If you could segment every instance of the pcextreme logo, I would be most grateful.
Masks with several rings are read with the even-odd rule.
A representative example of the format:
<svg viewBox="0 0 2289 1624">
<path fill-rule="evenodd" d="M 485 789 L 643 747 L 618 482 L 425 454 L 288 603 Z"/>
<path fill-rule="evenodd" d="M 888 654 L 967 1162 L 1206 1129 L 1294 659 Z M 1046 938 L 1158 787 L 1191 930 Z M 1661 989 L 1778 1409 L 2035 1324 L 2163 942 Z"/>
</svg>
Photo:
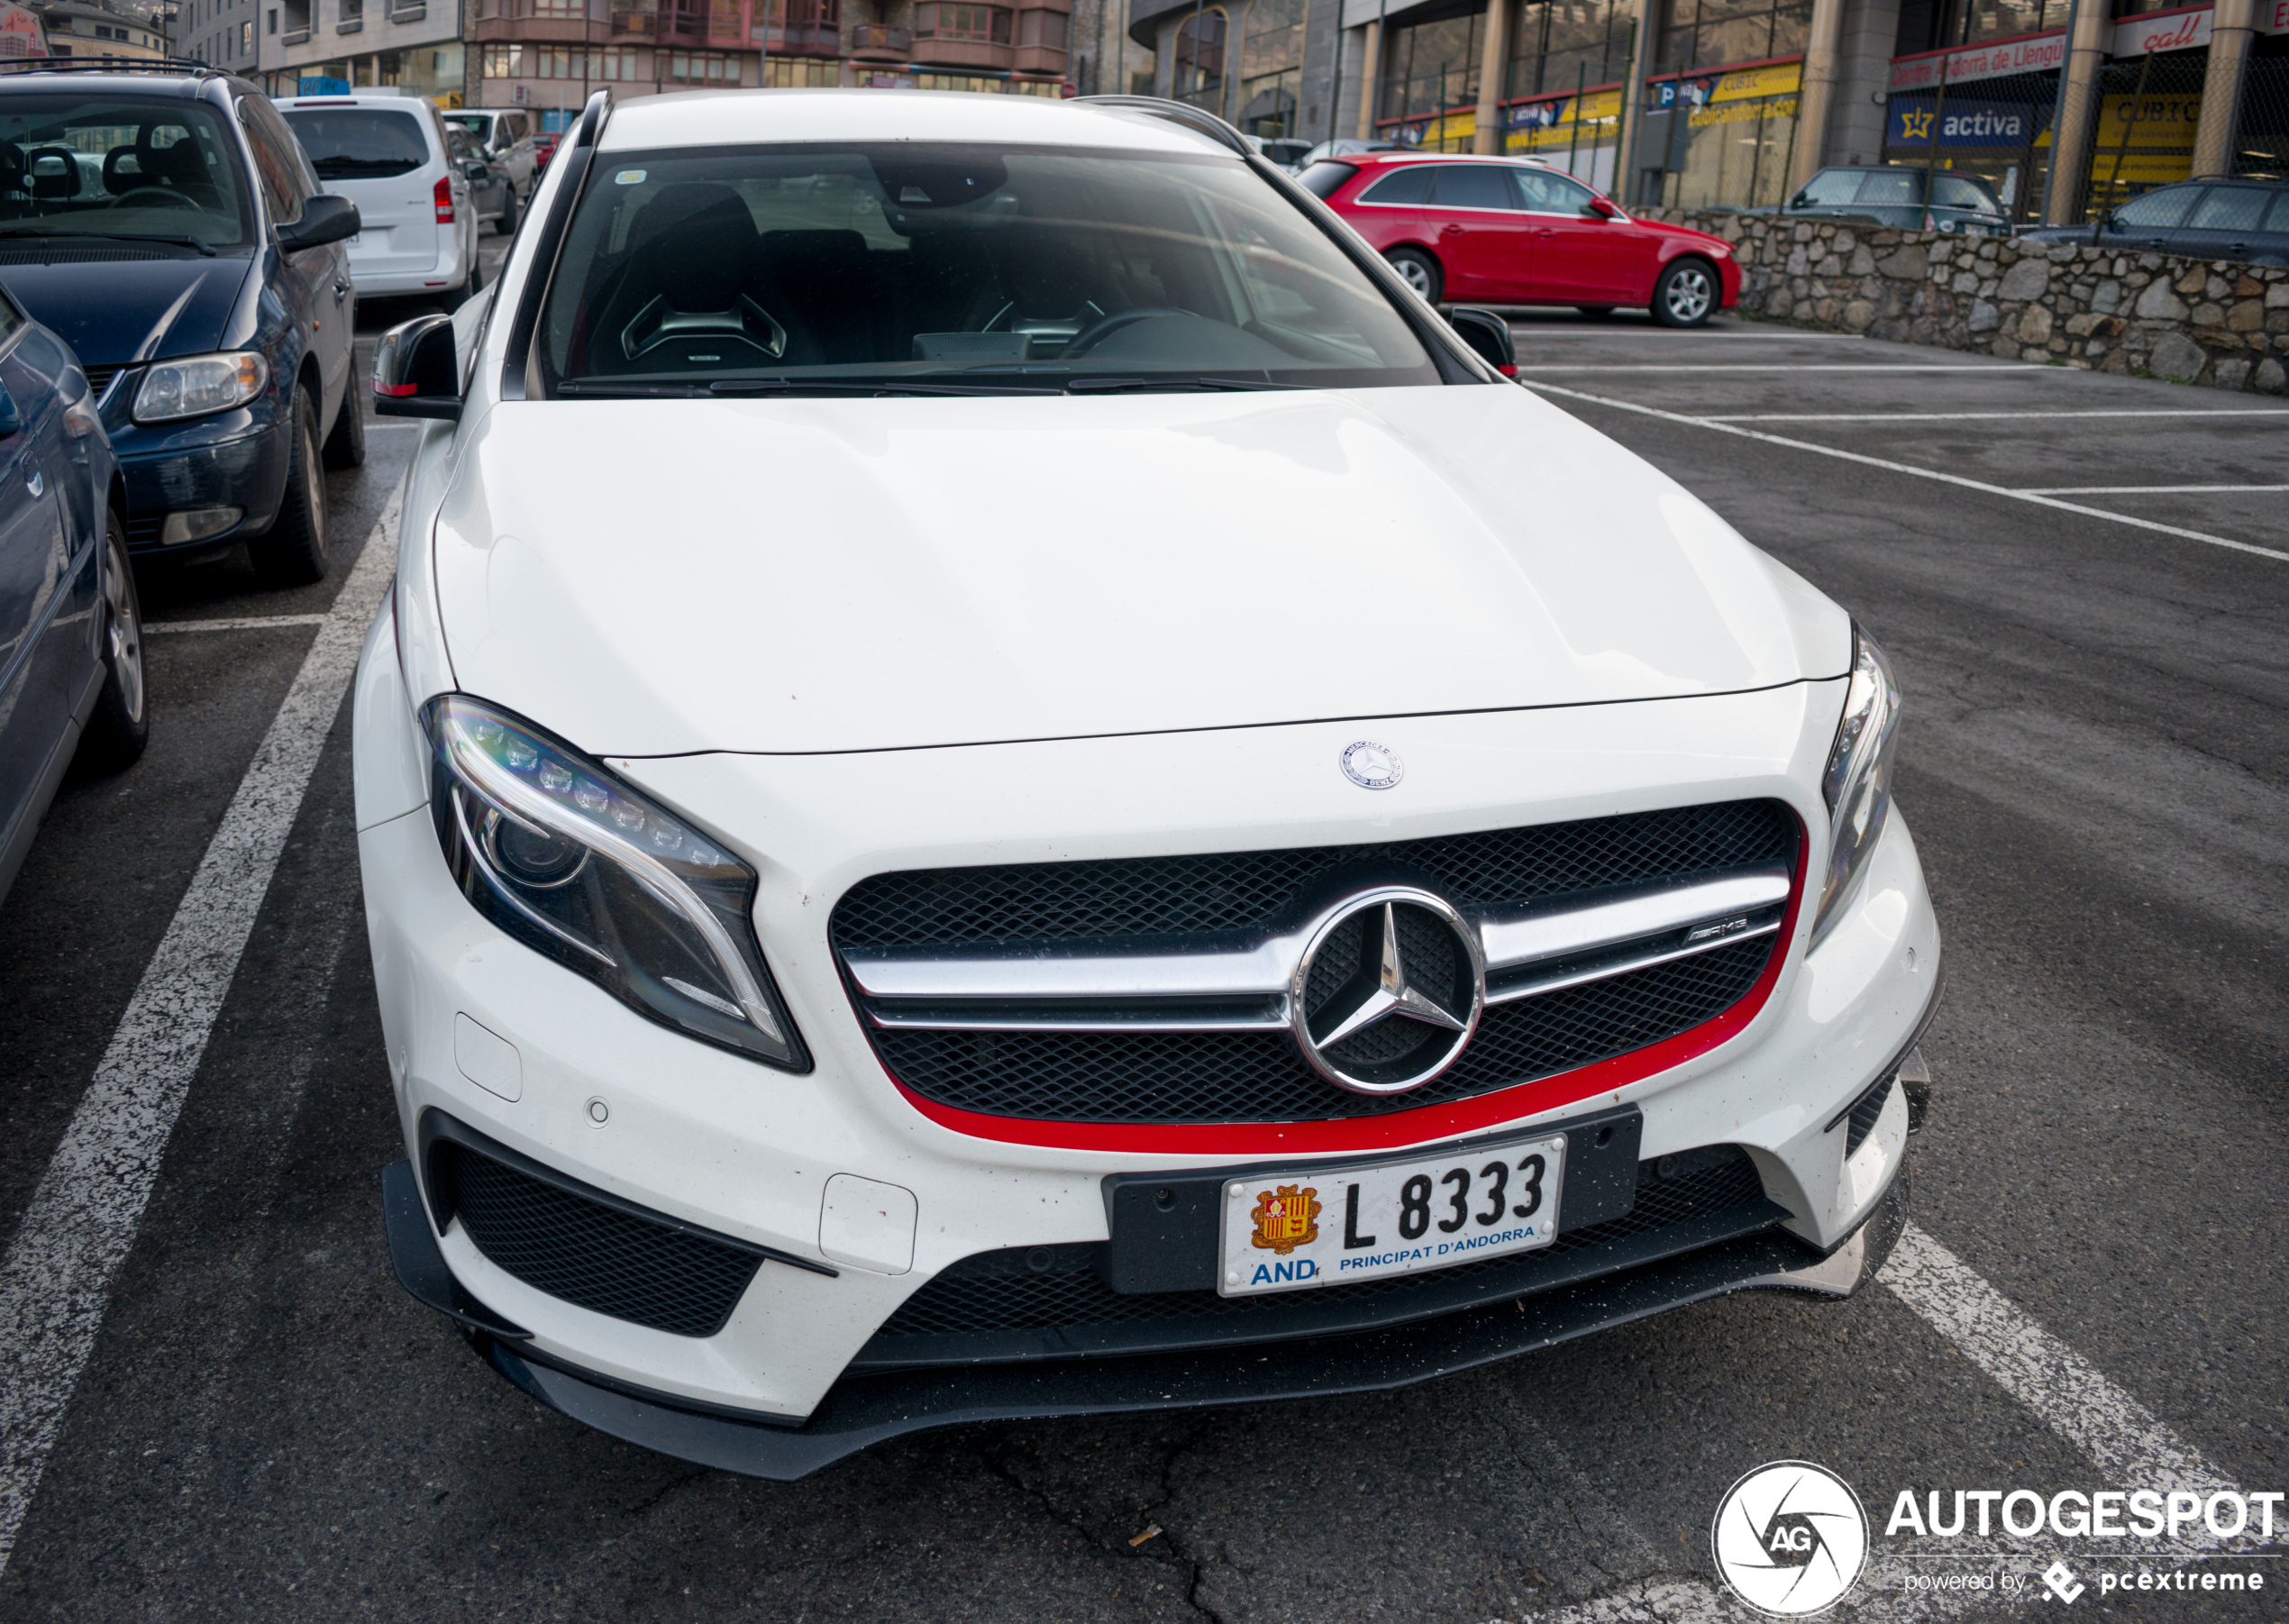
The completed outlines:
<svg viewBox="0 0 2289 1624">
<path fill-rule="evenodd" d="M 1868 1553 L 1869 1528 L 1865 1510 L 1853 1488 L 1826 1468 L 1802 1461 L 1780 1461 L 1760 1466 L 1738 1480 L 1722 1499 L 1711 1526 L 1712 1553 L 1718 1571 L 1733 1592 L 1750 1606 L 1773 1616 L 1795 1617 L 1823 1611 L 1848 1594 L 1861 1574 Z"/>
</svg>

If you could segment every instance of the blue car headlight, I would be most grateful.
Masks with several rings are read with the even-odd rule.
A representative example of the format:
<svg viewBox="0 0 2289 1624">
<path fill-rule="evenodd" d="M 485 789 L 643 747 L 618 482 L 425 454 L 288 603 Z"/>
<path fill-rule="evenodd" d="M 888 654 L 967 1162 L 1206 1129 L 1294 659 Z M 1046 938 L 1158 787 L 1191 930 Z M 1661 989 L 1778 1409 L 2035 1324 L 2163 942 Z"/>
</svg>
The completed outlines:
<svg viewBox="0 0 2289 1624">
<path fill-rule="evenodd" d="M 144 424 L 181 420 L 242 406 L 260 397 L 269 383 L 269 361 L 260 351 L 242 351 L 169 360 L 150 365 L 138 388 L 132 414 L 136 421 Z"/>
</svg>

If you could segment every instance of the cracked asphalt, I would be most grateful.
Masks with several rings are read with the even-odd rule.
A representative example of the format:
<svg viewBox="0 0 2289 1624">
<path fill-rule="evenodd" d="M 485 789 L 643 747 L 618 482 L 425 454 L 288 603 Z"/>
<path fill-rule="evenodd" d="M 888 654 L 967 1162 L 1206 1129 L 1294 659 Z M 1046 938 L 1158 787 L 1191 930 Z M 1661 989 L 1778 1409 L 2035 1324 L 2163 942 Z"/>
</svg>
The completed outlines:
<svg viewBox="0 0 2289 1624">
<path fill-rule="evenodd" d="M 2094 1486 L 2093 1464 L 1891 1292 L 1872 1286 L 1844 1303 L 1761 1293 L 1712 1302 L 1473 1373 L 1364 1400 L 924 1433 L 785 1485 L 694 1468 L 579 1428 L 500 1382 L 394 1282 L 381 1237 L 376 1174 L 400 1154 L 359 906 L 345 707 L 334 725 L 0 1590 L 0 1619 L 1324 1620 L 1518 1619 L 1710 1574 L 1709 1520 L 1726 1486 L 1763 1461 L 1809 1458 L 1839 1472 L 1875 1510 L 1902 1488 Z M 2213 415 L 2283 404 L 1722 322 L 1700 334 L 1528 314 L 1518 324 L 1524 369 L 1848 607 L 1892 654 L 1909 698 L 1897 795 L 1920 843 L 1947 935 L 1951 993 L 1928 1041 L 1936 1104 L 1911 1157 L 1915 1222 L 2248 1488 L 2289 1486 L 2282 1222 L 2289 924 L 2289 562 L 1677 419 L 1918 413 L 1917 421 L 1755 423 L 1745 427 L 1994 488 L 2289 483 L 2289 418 Z M 71 780 L 0 917 L 0 1207 L 13 1228 L 311 636 L 308 626 L 151 636 L 151 753 L 123 776 Z M 144 582 L 152 621 L 303 613 L 327 604 L 403 469 L 410 435 L 376 424 L 369 468 L 334 479 L 337 560 L 329 582 L 297 593 L 260 590 L 241 560 Z M 2289 502 L 2176 493 L 2058 499 L 2289 551 Z M 1865 367 L 1964 360 L 1961 372 L 1600 370 L 1650 366 Z M 2092 1597 L 2080 1610 L 2189 1617 L 2185 1603 Z M 2201 417 L 2035 417 L 2067 411 L 2211 413 Z"/>
</svg>

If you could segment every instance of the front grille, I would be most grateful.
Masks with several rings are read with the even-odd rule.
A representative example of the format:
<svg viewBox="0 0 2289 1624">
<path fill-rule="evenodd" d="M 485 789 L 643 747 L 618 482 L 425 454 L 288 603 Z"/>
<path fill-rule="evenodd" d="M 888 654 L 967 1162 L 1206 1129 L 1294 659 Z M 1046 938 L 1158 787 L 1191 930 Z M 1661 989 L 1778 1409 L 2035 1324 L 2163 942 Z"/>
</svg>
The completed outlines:
<svg viewBox="0 0 2289 1624">
<path fill-rule="evenodd" d="M 722 1329 L 761 1262 L 761 1256 L 584 1198 L 457 1144 L 440 1145 L 453 1210 L 480 1252 L 501 1269 L 533 1288 L 582 1308 L 656 1329 L 689 1337 L 708 1337 Z"/>
<path fill-rule="evenodd" d="M 153 514 L 131 514 L 126 522 L 127 539 L 131 547 L 155 546 L 160 543 L 166 513 Z"/>
<path fill-rule="evenodd" d="M 900 872 L 874 876 L 852 888 L 834 910 L 831 938 L 842 954 L 935 948 L 1073 951 L 1110 943 L 1153 953 L 1208 941 L 1228 944 L 1291 925 L 1351 874 L 1410 877 L 1462 910 L 1503 911 L 1616 887 L 1793 863 L 1799 824 L 1781 802 L 1742 801 L 1553 825 L 1364 846 Z M 1090 1031 L 866 1025 L 885 1068 L 918 1096 L 958 1109 L 1015 1118 L 1116 1124 L 1241 1123 L 1359 1118 L 1468 1099 L 1652 1045 L 1720 1015 L 1754 988 L 1781 938 L 1763 934 L 1663 963 L 1490 1008 L 1458 1063 L 1427 1085 L 1404 1094 L 1372 1096 L 1338 1091 L 1308 1064 L 1284 1030 Z M 1403 908 L 1399 919 L 1409 961 L 1434 982 L 1454 969 L 1452 937 Z M 1314 965 L 1305 1000 L 1313 1008 L 1335 993 L 1355 962 L 1359 944 L 1340 933 Z M 1363 1067 L 1389 1058 L 1377 1047 L 1420 1040 L 1409 1023 L 1388 1022 L 1349 1041 L 1333 1059 Z"/>
<path fill-rule="evenodd" d="M 1308 1312 L 1318 1318 L 1330 1304 L 1356 1303 L 1371 1321 L 1404 1316 L 1409 1296 L 1453 1295 L 1458 1282 L 1501 1281 L 1504 1290 L 1530 1291 L 1555 1261 L 1591 1248 L 1612 1248 L 1699 1220 L 1695 1244 L 1762 1228 L 1785 1214 L 1766 1198 L 1751 1158 L 1738 1147 L 1726 1145 L 1640 1166 L 1635 1205 L 1622 1218 L 1562 1234 L 1550 1247 L 1521 1256 L 1500 1257 L 1428 1273 L 1290 1293 L 1227 1298 L 1202 1291 L 1121 1295 L 1112 1291 L 1098 1273 L 1097 1257 L 1105 1243 L 991 1252 L 960 1260 L 914 1293 L 880 1330 L 862 1357 L 872 1363 L 895 1363 L 903 1342 L 917 1338 L 1198 1320 L 1204 1330 L 1227 1334 L 1273 1332 L 1281 1318 Z"/>
<path fill-rule="evenodd" d="M 90 395 L 96 402 L 100 403 L 113 380 L 123 369 L 120 365 L 96 366 L 83 365 L 82 370 L 88 381 Z"/>
<path fill-rule="evenodd" d="M 1445 1073 L 1409 1093 L 1372 1097 L 1336 1090 L 1306 1064 L 1288 1035 L 1265 1032 L 1112 1033 L 877 1030 L 871 1035 L 887 1067 L 902 1083 L 929 1099 L 966 1110 L 1013 1118 L 1119 1123 L 1297 1121 L 1367 1116 L 1466 1099 L 1647 1046 L 1720 1014 L 1747 992 L 1762 972 L 1777 938 L 1763 935 L 1640 972 L 1488 1008 L 1461 1059 Z"/>
<path fill-rule="evenodd" d="M 873 876 L 853 887 L 837 904 L 831 926 L 839 952 L 929 945 L 1007 944 L 1270 929 L 1309 890 L 1340 868 L 1380 863 L 1415 871 L 1456 908 L 1515 907 L 1566 893 L 1792 860 L 1797 833 L 1794 816 L 1781 803 L 1759 799 L 1568 823 L 1395 843 L 1222 854 L 905 871 Z"/>
</svg>

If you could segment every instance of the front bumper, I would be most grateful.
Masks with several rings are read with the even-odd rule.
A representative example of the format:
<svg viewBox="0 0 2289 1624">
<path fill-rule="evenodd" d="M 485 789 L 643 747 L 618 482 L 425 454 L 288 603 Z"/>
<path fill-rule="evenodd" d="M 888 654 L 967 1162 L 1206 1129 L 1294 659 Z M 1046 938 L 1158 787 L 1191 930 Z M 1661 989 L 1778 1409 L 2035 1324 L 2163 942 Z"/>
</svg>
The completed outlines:
<svg viewBox="0 0 2289 1624">
<path fill-rule="evenodd" d="M 1907 1178 L 1899 1167 L 1874 1210 L 1847 1241 L 1825 1254 L 1778 1232 L 1735 1238 L 1618 1275 L 1567 1282 L 1531 1297 L 1495 1300 L 1451 1314 L 1370 1332 L 1286 1344 L 1273 1360 L 1251 1345 L 1100 1360 L 865 1373 L 844 1378 L 803 1421 L 702 1409 L 544 1355 L 500 1329 L 453 1280 L 424 1215 L 408 1163 L 385 1173 L 384 1196 L 392 1258 L 401 1282 L 416 1299 L 464 1324 L 472 1346 L 500 1374 L 540 1402 L 609 1436 L 697 1464 L 766 1479 L 790 1482 L 884 1440 L 935 1427 L 1101 1414 L 1160 1412 L 1391 1391 L 1549 1347 L 1692 1304 L 1749 1290 L 1784 1290 L 1835 1299 L 1847 1298 L 1881 1269 L 1906 1223 Z"/>
<path fill-rule="evenodd" d="M 816 1425 L 862 1393 L 897 1393 L 901 1412 L 962 1419 L 912 1394 L 973 1379 L 986 1393 L 1087 1391 L 1024 1413 L 1108 1406 L 1107 1375 L 1063 1370 L 1060 1352 L 1191 1361 L 1184 1371 L 1223 1371 L 1227 1348 L 1065 1347 L 955 1376 L 890 1370 L 869 1346 L 909 1299 L 963 1260 L 998 1250 L 1097 1246 L 1109 1240 L 1107 1177 L 1385 1151 L 1453 1140 L 1455 1129 L 1347 1145 L 1208 1145 L 1116 1151 L 980 1138 L 929 1118 L 900 1094 L 867 1045 L 825 938 L 833 900 L 864 875 L 907 867 L 1353 842 L 1767 795 L 1791 802 L 1817 831 L 1817 784 L 1842 698 L 1840 682 L 1641 706 L 1404 720 L 1411 783 L 1440 785 L 1363 832 L 1358 791 L 1327 769 L 1360 724 L 823 758 L 681 758 L 611 763 L 744 854 L 761 874 L 756 924 L 789 1009 L 817 1059 L 809 1074 L 779 1072 L 668 1032 L 492 928 L 452 886 L 427 813 L 427 750 L 412 725 L 385 614 L 360 664 L 355 716 L 360 859 L 388 1060 L 410 1156 L 419 1163 L 424 1118 L 442 1116 L 602 1196 L 741 1245 L 830 1264 L 834 1274 L 766 1262 L 717 1329 L 683 1336 L 578 1306 L 500 1265 L 457 1219 L 427 1230 L 446 1312 L 457 1291 L 482 1308 L 461 1318 L 500 1346 L 494 1362 L 583 1405 L 587 1391 L 691 1414 Z M 1810 955 L 1801 909 L 1769 997 L 1737 1034 L 1708 1052 L 1626 1084 L 1546 1097 L 1511 1120 L 1473 1125 L 1489 1135 L 1622 1107 L 1637 1113 L 1647 1163 L 1711 1146 L 1737 1147 L 1769 1209 L 1749 1231 L 1712 1230 L 1684 1249 L 1607 1257 L 1608 1273 L 1509 1282 L 1501 1301 L 1632 1303 L 1624 1318 L 1789 1273 L 1858 1233 L 1899 1172 L 1908 1128 L 1904 1090 L 1887 1087 L 1866 1125 L 1839 1126 L 1908 1052 L 1934 1000 L 1939 942 L 1911 835 L 1895 815 L 1847 913 Z M 1598 1327 L 1603 1310 L 1534 1308 L 1541 1340 L 1499 1335 L 1475 1355 L 1461 1327 L 1479 1311 L 1459 1300 L 1409 1326 L 1377 1329 L 1388 1385 Z M 843 1176 L 892 1188 L 913 1201 L 910 1259 L 830 1256 L 822 1227 L 831 1181 Z M 1276 1393 L 1202 1374 L 1238 1400 Z"/>
<path fill-rule="evenodd" d="M 105 415 L 127 495 L 129 549 L 132 556 L 194 559 L 212 556 L 248 535 L 260 535 L 274 523 L 286 488 L 291 453 L 290 420 L 269 397 L 248 407 L 175 424 L 137 425 L 119 403 L 131 398 L 142 375 L 139 368 L 123 373 L 107 393 Z M 243 508 L 242 516 L 227 530 L 173 546 L 160 542 L 167 516 L 174 512 L 229 506 Z"/>
</svg>

